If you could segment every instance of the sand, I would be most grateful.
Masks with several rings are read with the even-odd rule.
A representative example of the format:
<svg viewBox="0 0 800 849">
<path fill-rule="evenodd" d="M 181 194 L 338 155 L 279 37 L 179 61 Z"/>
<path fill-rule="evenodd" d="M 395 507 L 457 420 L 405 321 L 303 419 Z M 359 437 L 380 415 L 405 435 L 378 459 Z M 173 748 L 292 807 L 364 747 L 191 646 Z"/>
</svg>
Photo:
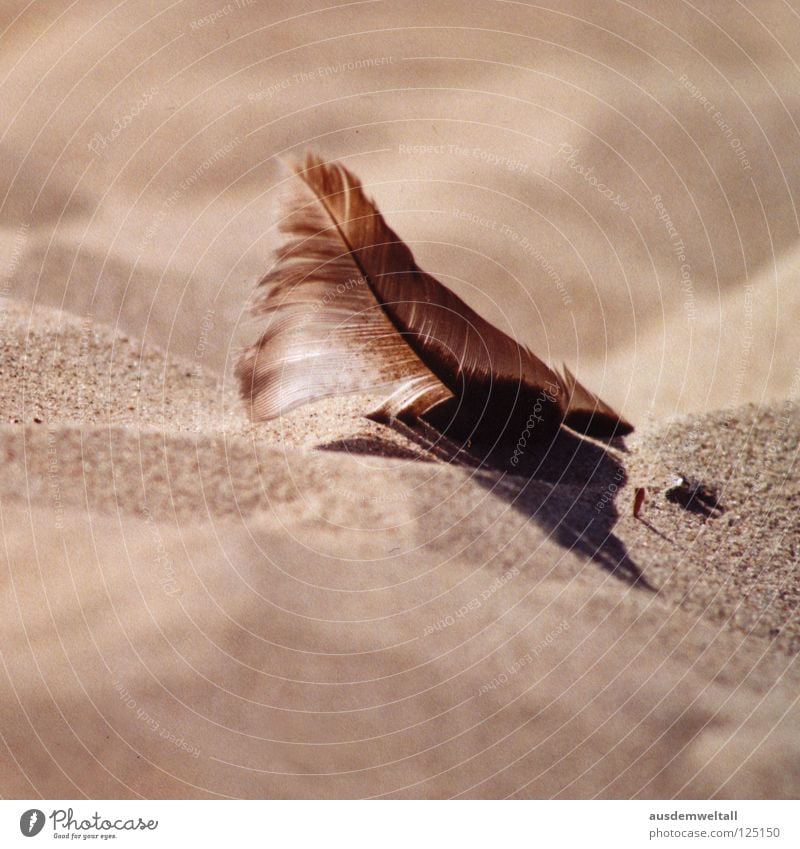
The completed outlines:
<svg viewBox="0 0 800 849">
<path fill-rule="evenodd" d="M 800 645 L 796 559 L 797 476 L 792 474 L 800 419 L 791 405 L 685 418 L 636 433 L 621 464 L 565 457 L 532 478 L 512 477 L 410 456 L 418 448 L 358 415 L 361 398 L 322 404 L 280 423 L 281 431 L 248 424 L 211 375 L 63 312 L 7 306 L 3 359 L 5 424 L 0 433 L 6 460 L 0 485 L 7 558 L 3 635 L 9 691 L 3 722 L 6 795 L 295 797 L 386 796 L 548 797 L 791 796 L 796 792 L 797 649 Z M 677 470 L 717 483 L 726 513 L 708 521 L 666 500 L 663 489 Z M 632 517 L 632 489 L 641 484 L 651 492 L 640 521 Z M 631 585 L 627 563 L 633 562 L 656 592 Z M 40 738 L 31 748 L 30 721 Z"/>
<path fill-rule="evenodd" d="M 800 44 L 797 16 L 763 3 L 731 16 L 711 4 L 692 22 L 670 3 L 656 11 L 576 2 L 554 12 L 511 4 L 396 4 L 252 6 L 200 25 L 213 6 L 193 2 L 145 21 L 144 12 L 95 3 L 97 21 L 63 3 L 35 11 L 5 3 L 0 91 L 8 105 L 0 228 L 0 563 L 0 793 L 6 798 L 750 798 L 800 796 L 800 624 L 798 271 L 796 68 L 778 46 Z M 249 423 L 232 379 L 232 362 L 259 327 L 246 317 L 248 296 L 268 263 L 284 156 L 310 145 L 356 169 L 423 265 L 552 363 L 565 362 L 637 425 L 624 445 L 608 446 L 568 434 L 532 453 L 524 476 L 459 465 L 404 433 L 366 420 L 373 396 L 326 399 L 271 423 Z M 682 507 L 667 496 L 676 474 L 697 478 L 718 492 L 723 511 L 710 519 Z M 616 204 L 585 180 L 575 165 L 590 167 L 620 196 Z M 639 518 L 633 516 L 634 493 L 644 486 L 648 494 Z M 737 149 L 714 116 L 736 128 Z"/>
</svg>

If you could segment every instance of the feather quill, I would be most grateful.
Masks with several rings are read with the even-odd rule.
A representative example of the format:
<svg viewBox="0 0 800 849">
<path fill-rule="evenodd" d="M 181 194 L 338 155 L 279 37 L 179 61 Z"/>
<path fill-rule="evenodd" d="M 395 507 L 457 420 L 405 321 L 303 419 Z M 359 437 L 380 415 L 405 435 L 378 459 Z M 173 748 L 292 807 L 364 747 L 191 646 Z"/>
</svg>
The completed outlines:
<svg viewBox="0 0 800 849">
<path fill-rule="evenodd" d="M 312 153 L 296 166 L 281 225 L 284 238 L 271 269 L 261 282 L 253 312 L 267 316 L 267 326 L 259 340 L 241 355 L 236 370 L 242 395 L 256 421 L 277 417 L 297 406 L 329 395 L 378 390 L 392 394 L 368 417 L 381 422 L 425 420 L 450 435 L 496 446 L 518 438 L 521 428 L 542 436 L 553 433 L 562 423 L 582 433 L 602 437 L 631 432 L 632 426 L 579 382 L 566 367 L 560 375 L 522 345 L 482 318 L 452 291 L 417 266 L 409 248 L 387 224 L 354 175 L 339 163 L 326 163 Z"/>
</svg>

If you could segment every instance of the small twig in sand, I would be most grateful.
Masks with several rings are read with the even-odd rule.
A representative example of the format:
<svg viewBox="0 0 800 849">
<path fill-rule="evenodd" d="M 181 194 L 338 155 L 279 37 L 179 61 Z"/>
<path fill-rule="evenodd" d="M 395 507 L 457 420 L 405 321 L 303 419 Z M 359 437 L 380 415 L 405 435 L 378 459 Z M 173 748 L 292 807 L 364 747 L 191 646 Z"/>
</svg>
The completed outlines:
<svg viewBox="0 0 800 849">
<path fill-rule="evenodd" d="M 635 490 L 633 508 L 633 516 L 638 519 L 646 498 L 646 487 L 637 487 Z"/>
</svg>

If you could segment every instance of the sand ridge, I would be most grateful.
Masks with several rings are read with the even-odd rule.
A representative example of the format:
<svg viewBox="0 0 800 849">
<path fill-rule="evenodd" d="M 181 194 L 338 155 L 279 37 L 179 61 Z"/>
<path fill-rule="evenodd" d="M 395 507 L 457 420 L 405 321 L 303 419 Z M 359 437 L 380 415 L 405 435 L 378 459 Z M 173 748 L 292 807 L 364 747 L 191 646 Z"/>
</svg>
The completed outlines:
<svg viewBox="0 0 800 849">
<path fill-rule="evenodd" d="M 635 433 L 620 465 L 573 465 L 554 476 L 550 466 L 529 480 L 392 453 L 400 437 L 361 418 L 362 399 L 338 400 L 323 411 L 279 424 L 286 439 L 244 421 L 232 397 L 227 418 L 213 413 L 220 403 L 219 381 L 98 325 L 92 328 L 90 356 L 83 356 L 79 319 L 47 311 L 11 311 L 2 349 L 9 421 L 0 428 L 0 502 L 7 539 L 3 628 L 16 700 L 6 705 L 3 733 L 12 751 L 20 751 L 23 709 L 50 729 L 21 767 L 2 754 L 8 795 L 251 797 L 426 796 L 793 796 L 796 749 L 798 616 L 794 525 L 798 496 L 791 470 L 799 439 L 796 410 L 782 405 L 689 417 Z M 727 512 L 708 523 L 664 499 L 663 484 L 676 469 L 718 482 Z M 609 566 L 631 559 L 658 591 L 640 590 Z M 633 486 L 650 487 L 641 523 L 630 515 Z M 55 356 L 59 379 L 35 378 Z M 595 515 L 603 533 L 588 532 Z"/>
</svg>

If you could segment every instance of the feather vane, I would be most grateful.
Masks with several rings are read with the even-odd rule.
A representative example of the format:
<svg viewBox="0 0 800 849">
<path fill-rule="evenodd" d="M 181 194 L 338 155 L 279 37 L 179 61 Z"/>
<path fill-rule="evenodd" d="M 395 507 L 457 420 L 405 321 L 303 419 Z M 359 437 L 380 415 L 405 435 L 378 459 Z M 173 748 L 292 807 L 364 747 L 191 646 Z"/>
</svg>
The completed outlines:
<svg viewBox="0 0 800 849">
<path fill-rule="evenodd" d="M 359 180 L 340 163 L 326 163 L 311 153 L 296 167 L 281 227 L 284 238 L 271 269 L 261 282 L 254 311 L 267 317 L 267 327 L 258 341 L 243 353 L 236 367 L 241 391 L 255 420 L 274 418 L 297 406 L 332 394 L 395 390 L 369 417 L 381 422 L 427 420 L 451 434 L 496 444 L 508 441 L 533 414 L 540 432 L 553 432 L 562 423 L 582 433 L 603 437 L 631 432 L 632 426 L 578 381 L 566 367 L 560 375 L 523 346 L 484 319 L 452 291 L 416 265 L 412 253 L 365 194 Z"/>
</svg>

